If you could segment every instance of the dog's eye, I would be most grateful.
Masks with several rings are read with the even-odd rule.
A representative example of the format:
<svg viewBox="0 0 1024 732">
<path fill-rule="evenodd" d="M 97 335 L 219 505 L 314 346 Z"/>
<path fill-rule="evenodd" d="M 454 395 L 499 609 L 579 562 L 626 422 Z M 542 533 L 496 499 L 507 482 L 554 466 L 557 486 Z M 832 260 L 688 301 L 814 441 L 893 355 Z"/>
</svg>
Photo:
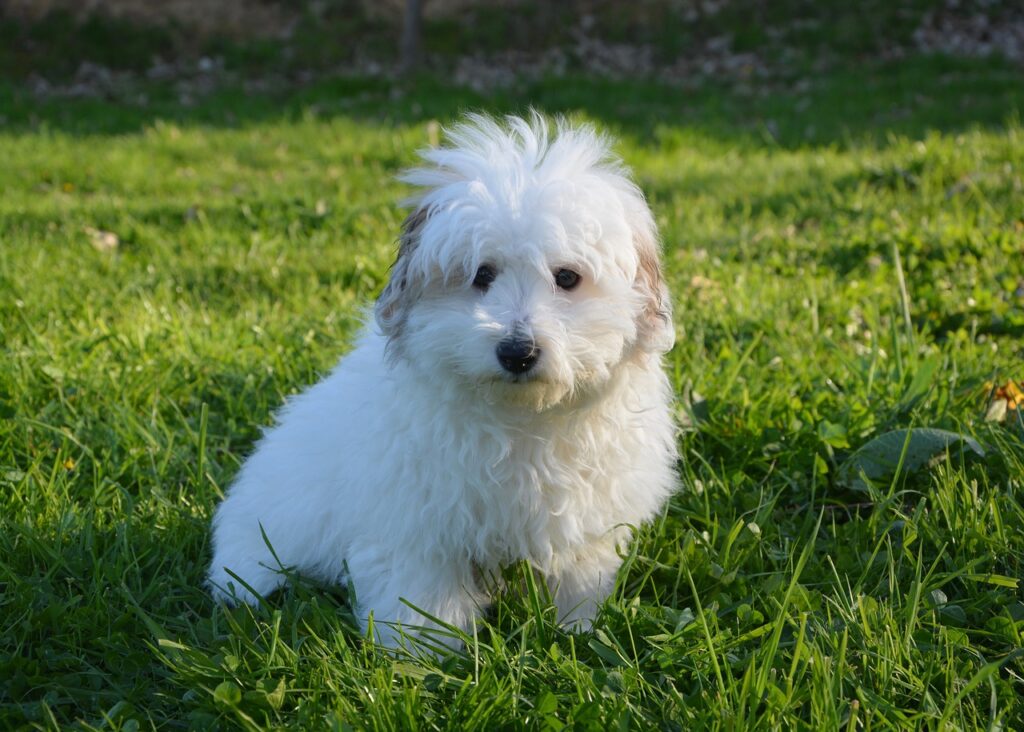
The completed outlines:
<svg viewBox="0 0 1024 732">
<path fill-rule="evenodd" d="M 573 290 L 579 283 L 581 278 L 579 274 L 571 270 L 565 269 L 560 269 L 555 274 L 555 281 L 558 287 L 564 290 Z"/>
<path fill-rule="evenodd" d="M 483 265 L 478 268 L 472 284 L 476 288 L 482 290 L 486 290 L 495 279 L 496 275 L 494 268 L 489 265 Z"/>
</svg>

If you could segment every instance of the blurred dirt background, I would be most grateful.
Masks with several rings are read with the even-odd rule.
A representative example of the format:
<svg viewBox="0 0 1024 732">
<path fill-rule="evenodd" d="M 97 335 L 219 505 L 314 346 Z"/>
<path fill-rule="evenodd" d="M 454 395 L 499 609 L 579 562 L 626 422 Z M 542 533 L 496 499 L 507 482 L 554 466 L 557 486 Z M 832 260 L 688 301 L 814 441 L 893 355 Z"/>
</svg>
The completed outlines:
<svg viewBox="0 0 1024 732">
<path fill-rule="evenodd" d="M 415 73 L 435 73 L 477 90 L 512 85 L 517 79 L 578 73 L 615 78 L 634 77 L 681 85 L 705 83 L 709 78 L 729 83 L 753 84 L 772 79 L 798 79 L 837 66 L 899 59 L 912 54 L 943 54 L 964 57 L 998 57 L 1024 69 L 1024 5 L 1018 0 L 866 0 L 854 4 L 832 0 L 570 0 L 555 3 L 536 0 L 423 0 L 422 50 L 414 66 Z M 138 77 L 181 82 L 183 103 L 228 79 L 260 86 L 301 83 L 326 75 L 396 75 L 400 67 L 399 46 L 406 0 L 6 0 L 0 3 L 0 79 L 27 82 L 36 93 L 55 95 L 112 95 Z"/>
</svg>

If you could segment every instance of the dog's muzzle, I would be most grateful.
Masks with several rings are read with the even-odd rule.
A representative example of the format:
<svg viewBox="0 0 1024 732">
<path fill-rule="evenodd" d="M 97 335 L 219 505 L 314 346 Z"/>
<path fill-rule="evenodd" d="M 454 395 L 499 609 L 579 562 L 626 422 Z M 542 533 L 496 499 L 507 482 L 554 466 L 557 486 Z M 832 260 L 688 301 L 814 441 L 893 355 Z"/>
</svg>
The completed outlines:
<svg viewBox="0 0 1024 732">
<path fill-rule="evenodd" d="M 499 362 L 506 371 L 513 374 L 524 374 L 534 367 L 538 360 L 541 353 L 540 349 L 532 339 L 510 338 L 500 341 L 496 348 L 496 355 Z"/>
</svg>

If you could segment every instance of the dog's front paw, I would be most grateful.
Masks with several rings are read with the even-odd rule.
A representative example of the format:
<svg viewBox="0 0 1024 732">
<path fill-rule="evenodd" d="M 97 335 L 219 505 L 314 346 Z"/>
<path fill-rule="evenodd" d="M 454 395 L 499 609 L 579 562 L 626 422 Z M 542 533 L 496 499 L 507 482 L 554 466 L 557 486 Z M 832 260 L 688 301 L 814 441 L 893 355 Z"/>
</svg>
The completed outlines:
<svg viewBox="0 0 1024 732">
<path fill-rule="evenodd" d="M 580 607 L 572 609 L 559 619 L 559 625 L 565 632 L 576 634 L 582 634 L 591 632 L 596 621 L 596 614 L 597 608 L 594 603 L 584 603 L 590 607 Z"/>
<path fill-rule="evenodd" d="M 357 616 L 369 625 L 372 617 L 372 639 L 383 646 L 394 648 L 404 647 L 410 651 L 436 649 L 443 653 L 444 649 L 461 650 L 466 635 L 471 635 L 475 621 L 488 598 L 474 585 L 471 567 L 448 562 L 427 565 L 409 560 L 392 570 L 393 586 L 403 588 L 403 593 L 397 597 L 389 591 L 379 591 L 358 561 L 349 563 L 353 584 L 358 595 Z"/>
<path fill-rule="evenodd" d="M 592 628 L 604 601 L 612 593 L 617 570 L 621 560 L 616 549 L 617 545 L 614 535 L 595 542 L 567 557 L 555 573 L 548 577 L 548 583 L 552 589 L 560 626 L 568 632 L 582 633 L 589 632 Z"/>
<path fill-rule="evenodd" d="M 374 621 L 371 627 L 373 641 L 384 648 L 406 651 L 415 655 L 426 654 L 441 658 L 451 652 L 462 652 L 465 648 L 465 643 L 458 633 L 420 618 L 417 625 L 404 622 L 382 622 Z"/>
<path fill-rule="evenodd" d="M 271 594 L 285 582 L 284 573 L 271 570 L 252 561 L 241 560 L 234 563 L 232 567 L 238 567 L 239 571 L 229 570 L 227 566 L 220 566 L 215 563 L 208 576 L 206 585 L 214 599 L 230 606 L 236 606 L 241 604 L 258 605 L 261 599 Z"/>
<path fill-rule="evenodd" d="M 590 618 L 569 621 L 560 622 L 560 626 L 565 632 L 576 635 L 585 634 L 592 632 L 595 620 Z"/>
</svg>

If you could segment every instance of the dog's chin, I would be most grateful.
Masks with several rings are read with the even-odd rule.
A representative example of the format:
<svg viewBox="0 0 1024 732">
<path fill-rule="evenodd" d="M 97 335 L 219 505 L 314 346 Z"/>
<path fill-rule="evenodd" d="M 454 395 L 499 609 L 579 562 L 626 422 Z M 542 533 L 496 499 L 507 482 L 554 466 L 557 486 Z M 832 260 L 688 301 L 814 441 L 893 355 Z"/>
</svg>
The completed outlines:
<svg viewBox="0 0 1024 732">
<path fill-rule="evenodd" d="M 570 386 L 530 374 L 497 374 L 490 378 L 482 379 L 475 384 L 485 402 L 497 407 L 520 411 L 541 412 L 563 403 L 569 396 L 572 390 Z"/>
</svg>

